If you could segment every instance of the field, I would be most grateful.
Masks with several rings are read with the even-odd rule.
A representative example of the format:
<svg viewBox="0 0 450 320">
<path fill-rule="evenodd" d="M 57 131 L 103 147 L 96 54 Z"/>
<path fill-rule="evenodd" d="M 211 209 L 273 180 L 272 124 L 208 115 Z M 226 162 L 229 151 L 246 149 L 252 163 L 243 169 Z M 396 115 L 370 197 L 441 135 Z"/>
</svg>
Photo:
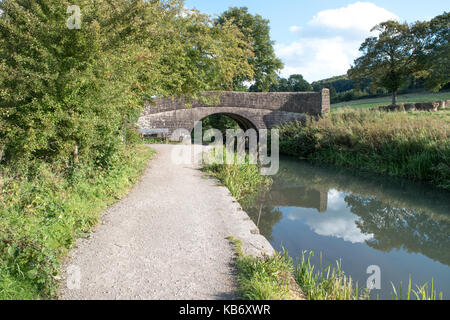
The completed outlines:
<svg viewBox="0 0 450 320">
<path fill-rule="evenodd" d="M 430 102 L 442 100 L 450 100 L 450 91 L 445 91 L 447 92 L 433 93 L 422 92 L 418 93 L 413 93 L 401 95 L 398 96 L 398 103 L 411 103 Z M 387 96 L 385 97 L 356 100 L 334 104 L 333 103 L 331 107 L 334 109 L 340 108 L 347 107 L 354 109 L 367 108 L 372 108 L 377 106 L 386 105 L 390 105 L 392 101 L 392 96 Z"/>
</svg>

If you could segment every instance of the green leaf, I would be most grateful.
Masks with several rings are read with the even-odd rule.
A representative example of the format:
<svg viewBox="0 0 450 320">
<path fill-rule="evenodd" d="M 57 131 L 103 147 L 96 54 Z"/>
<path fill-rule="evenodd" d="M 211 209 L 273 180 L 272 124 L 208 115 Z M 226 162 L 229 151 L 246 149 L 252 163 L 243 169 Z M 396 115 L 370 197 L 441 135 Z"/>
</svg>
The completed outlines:
<svg viewBox="0 0 450 320">
<path fill-rule="evenodd" d="M 35 279 L 36 278 L 38 274 L 38 270 L 34 269 L 31 270 L 27 272 L 27 276 L 32 279 Z"/>
<path fill-rule="evenodd" d="M 8 246 L 7 253 L 9 257 L 14 257 L 16 251 L 14 247 L 10 246 L 9 248 Z"/>
</svg>

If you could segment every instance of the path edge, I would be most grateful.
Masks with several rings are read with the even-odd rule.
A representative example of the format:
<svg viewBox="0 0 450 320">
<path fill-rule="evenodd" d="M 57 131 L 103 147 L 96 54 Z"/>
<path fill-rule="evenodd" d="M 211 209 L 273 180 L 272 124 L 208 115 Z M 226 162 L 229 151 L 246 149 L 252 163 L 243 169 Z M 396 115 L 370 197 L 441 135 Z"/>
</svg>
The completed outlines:
<svg viewBox="0 0 450 320">
<path fill-rule="evenodd" d="M 245 255 L 261 258 L 274 255 L 276 251 L 265 237 L 261 235 L 259 229 L 239 203 L 232 195 L 228 188 L 221 183 L 218 179 L 208 174 L 204 173 L 208 179 L 212 181 L 215 185 L 224 195 L 224 199 L 231 203 L 231 211 L 224 212 L 222 211 L 219 212 L 223 221 L 229 237 L 232 237 L 242 242 L 242 248 Z"/>
</svg>

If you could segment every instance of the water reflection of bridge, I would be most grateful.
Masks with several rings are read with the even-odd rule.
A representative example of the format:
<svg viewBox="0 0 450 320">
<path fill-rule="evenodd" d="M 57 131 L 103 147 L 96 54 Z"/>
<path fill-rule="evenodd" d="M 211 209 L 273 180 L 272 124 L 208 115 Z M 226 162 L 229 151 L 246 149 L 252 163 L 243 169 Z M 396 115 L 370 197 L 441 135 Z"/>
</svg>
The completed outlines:
<svg viewBox="0 0 450 320">
<path fill-rule="evenodd" d="M 289 187 L 291 188 L 275 189 L 271 190 L 271 195 L 273 199 L 277 199 L 276 204 L 281 207 L 298 207 L 316 209 L 321 213 L 325 213 L 327 211 L 328 201 L 328 191 L 320 191 L 312 189 L 305 187 Z"/>
</svg>

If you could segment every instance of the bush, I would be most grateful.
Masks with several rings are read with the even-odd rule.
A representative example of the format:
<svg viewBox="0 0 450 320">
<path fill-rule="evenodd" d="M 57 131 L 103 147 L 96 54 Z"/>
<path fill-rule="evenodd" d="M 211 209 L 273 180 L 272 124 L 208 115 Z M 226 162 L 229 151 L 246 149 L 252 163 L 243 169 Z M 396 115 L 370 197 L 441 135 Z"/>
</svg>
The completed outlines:
<svg viewBox="0 0 450 320">
<path fill-rule="evenodd" d="M 137 125 L 128 125 L 125 131 L 126 132 L 125 136 L 125 140 L 126 144 L 131 145 L 137 145 L 142 143 L 143 139 L 139 132 Z"/>
</svg>

